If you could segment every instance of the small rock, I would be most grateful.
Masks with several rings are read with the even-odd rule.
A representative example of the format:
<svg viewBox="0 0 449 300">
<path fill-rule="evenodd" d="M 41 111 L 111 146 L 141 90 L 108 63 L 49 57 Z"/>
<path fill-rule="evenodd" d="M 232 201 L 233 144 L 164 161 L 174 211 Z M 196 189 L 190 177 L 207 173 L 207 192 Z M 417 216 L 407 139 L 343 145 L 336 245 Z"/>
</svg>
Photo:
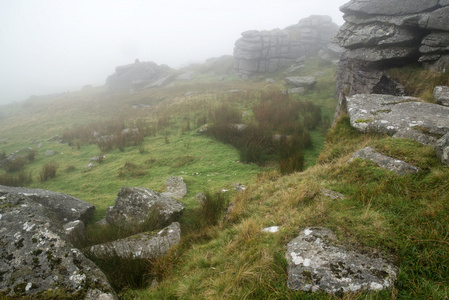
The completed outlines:
<svg viewBox="0 0 449 300">
<path fill-rule="evenodd" d="M 66 234 L 70 239 L 73 243 L 79 240 L 84 238 L 85 230 L 85 223 L 79 220 L 75 220 L 75 221 L 70 222 L 63 225 L 63 228 Z"/>
<path fill-rule="evenodd" d="M 55 153 L 55 151 L 51 150 L 47 150 L 45 153 L 46 156 L 53 156 Z"/>
<path fill-rule="evenodd" d="M 434 88 L 434 90 L 433 94 L 437 104 L 440 104 L 445 106 L 449 106 L 449 87 L 443 86 L 438 86 Z"/>
<path fill-rule="evenodd" d="M 286 77 L 285 80 L 287 83 L 296 87 L 310 88 L 314 86 L 317 82 L 316 78 L 312 77 Z"/>
<path fill-rule="evenodd" d="M 283 93 L 287 95 L 290 94 L 304 94 L 305 92 L 305 88 L 303 87 L 299 87 L 295 88 L 289 89 L 283 91 Z"/>
<path fill-rule="evenodd" d="M 246 190 L 246 189 L 245 185 L 243 185 L 240 183 L 235 183 L 233 186 L 235 190 L 235 191 L 240 192 L 242 192 Z"/>
<path fill-rule="evenodd" d="M 269 227 L 262 229 L 262 232 L 273 233 L 275 233 L 279 231 L 280 227 L 278 226 L 272 226 L 270 227 Z"/>
<path fill-rule="evenodd" d="M 435 151 L 438 157 L 443 164 L 449 165 L 449 131 L 448 133 L 438 140 L 435 147 Z"/>
<path fill-rule="evenodd" d="M 187 188 L 185 183 L 183 177 L 176 176 L 172 176 L 167 179 L 165 183 L 166 189 L 166 191 L 162 194 L 170 196 L 176 199 L 182 199 L 187 193 Z"/>
<path fill-rule="evenodd" d="M 202 204 L 206 199 L 206 195 L 204 193 L 200 192 L 201 193 L 198 193 L 195 197 L 198 202 Z"/>
<path fill-rule="evenodd" d="M 327 197 L 331 198 L 331 199 L 335 200 L 339 199 L 342 200 L 346 198 L 345 195 L 342 194 L 329 189 L 323 188 L 322 190 L 321 188 L 321 193 Z"/>
</svg>

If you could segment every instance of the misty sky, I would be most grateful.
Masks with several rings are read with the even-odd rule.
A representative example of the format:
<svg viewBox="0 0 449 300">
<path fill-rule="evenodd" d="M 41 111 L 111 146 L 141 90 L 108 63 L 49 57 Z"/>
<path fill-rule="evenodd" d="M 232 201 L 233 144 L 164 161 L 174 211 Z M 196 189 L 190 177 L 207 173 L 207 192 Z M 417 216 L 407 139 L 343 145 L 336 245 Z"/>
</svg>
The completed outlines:
<svg viewBox="0 0 449 300">
<path fill-rule="evenodd" d="M 104 84 L 107 76 L 113 73 L 116 66 L 132 63 L 138 58 L 142 61 L 151 61 L 177 68 L 192 62 L 200 62 L 211 57 L 216 57 L 226 54 L 232 55 L 234 43 L 243 31 L 254 29 L 261 30 L 287 27 L 312 14 L 329 14 L 337 24 L 341 25 L 343 21 L 338 8 L 349 0 L 346 0 L 153 0 L 0 0 L 0 104 L 27 99 L 31 95 L 38 95 L 76 90 L 87 84 L 96 86 Z"/>
</svg>

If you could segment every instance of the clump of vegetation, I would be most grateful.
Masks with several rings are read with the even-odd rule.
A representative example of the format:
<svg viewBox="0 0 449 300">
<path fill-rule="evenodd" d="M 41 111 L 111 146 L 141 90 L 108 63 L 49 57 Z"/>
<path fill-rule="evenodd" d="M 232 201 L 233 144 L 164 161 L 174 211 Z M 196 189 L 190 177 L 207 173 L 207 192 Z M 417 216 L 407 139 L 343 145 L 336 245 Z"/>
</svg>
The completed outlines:
<svg viewBox="0 0 449 300">
<path fill-rule="evenodd" d="M 47 181 L 47 180 L 55 177 L 57 172 L 58 166 L 56 163 L 46 163 L 46 164 L 42 166 L 42 168 L 40 172 L 40 178 L 41 182 L 43 182 Z"/>
<path fill-rule="evenodd" d="M 13 159 L 9 160 L 3 167 L 6 171 L 7 172 L 17 172 L 23 170 L 27 162 L 27 158 L 23 156 L 18 156 Z"/>
<path fill-rule="evenodd" d="M 32 182 L 32 176 L 31 172 L 28 173 L 24 171 L 19 172 L 21 173 L 15 174 L 9 174 L 5 173 L 0 175 L 0 185 L 11 186 L 18 187 L 26 185 Z"/>
<path fill-rule="evenodd" d="M 449 72 L 444 73 L 440 73 L 430 70 L 422 68 L 422 66 L 418 65 L 412 65 L 399 68 L 394 68 L 388 71 L 391 78 L 399 82 L 404 86 L 406 95 L 418 97 L 427 101 L 432 102 L 434 101 L 433 96 L 433 91 L 435 86 L 449 86 Z"/>
</svg>

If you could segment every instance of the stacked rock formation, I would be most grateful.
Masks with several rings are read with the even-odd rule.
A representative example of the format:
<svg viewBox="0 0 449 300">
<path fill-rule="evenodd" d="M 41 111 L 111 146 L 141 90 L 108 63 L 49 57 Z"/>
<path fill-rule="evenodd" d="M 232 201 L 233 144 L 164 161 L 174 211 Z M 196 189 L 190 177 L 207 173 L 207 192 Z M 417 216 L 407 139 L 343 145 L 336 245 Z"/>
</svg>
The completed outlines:
<svg viewBox="0 0 449 300">
<path fill-rule="evenodd" d="M 336 37 L 339 44 L 347 50 L 340 60 L 337 91 L 344 92 L 348 95 L 363 93 L 369 94 L 374 93 L 382 94 L 403 95 L 403 88 L 388 77 L 387 72 L 388 68 L 419 62 L 423 63 L 427 67 L 444 73 L 449 64 L 449 0 L 404 0 L 399 3 L 393 0 L 378 0 L 372 1 L 352 0 L 340 8 L 344 15 L 345 22 Z"/>
<path fill-rule="evenodd" d="M 108 77 L 106 83 L 111 90 L 134 90 L 162 86 L 170 82 L 174 70 L 165 65 L 158 65 L 153 62 L 140 62 L 137 59 L 134 64 L 125 65 L 116 67 L 114 74 Z"/>
<path fill-rule="evenodd" d="M 267 31 L 260 31 L 254 30 L 243 32 L 241 38 L 236 41 L 234 51 L 234 69 L 237 74 L 244 77 L 249 77 L 256 74 L 274 72 L 282 68 L 290 67 L 297 59 L 313 55 L 329 45 L 333 36 L 338 32 L 339 27 L 332 20 L 329 16 L 316 16 L 316 15 L 300 20 L 298 24 L 290 26 L 282 30 L 278 29 Z"/>
</svg>

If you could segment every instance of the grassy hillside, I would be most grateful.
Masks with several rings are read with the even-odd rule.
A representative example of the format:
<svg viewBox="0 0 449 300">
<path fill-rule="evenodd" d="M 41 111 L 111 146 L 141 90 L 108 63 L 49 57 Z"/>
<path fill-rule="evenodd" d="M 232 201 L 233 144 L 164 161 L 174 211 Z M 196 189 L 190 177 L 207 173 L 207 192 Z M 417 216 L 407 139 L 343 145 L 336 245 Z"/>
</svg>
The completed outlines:
<svg viewBox="0 0 449 300">
<path fill-rule="evenodd" d="M 134 93 L 112 94 L 100 87 L 52 97 L 35 98 L 6 108 L 0 120 L 0 154 L 6 154 L 30 146 L 36 151 L 33 157 L 24 157 L 25 165 L 17 171 L 0 170 L 2 178 L 22 175 L 33 180 L 25 186 L 68 193 L 94 204 L 98 208 L 93 220 L 104 218 L 106 207 L 113 205 L 117 193 L 122 186 L 138 186 L 161 191 L 166 178 L 173 175 L 184 177 L 189 193 L 182 201 L 188 206 L 182 220 L 183 238 L 181 244 L 157 261 L 124 262 L 114 263 L 115 285 L 122 299 L 333 299 L 337 296 L 289 291 L 286 282 L 285 245 L 307 226 L 323 226 L 331 228 L 348 247 L 358 249 L 372 256 L 383 256 L 400 267 L 396 288 L 390 291 L 341 295 L 343 299 L 444 299 L 449 297 L 449 241 L 448 236 L 449 170 L 439 163 L 431 147 L 407 140 L 374 135 L 361 135 L 351 128 L 347 117 L 343 116 L 331 131 L 327 132 L 337 103 L 333 98 L 335 83 L 335 67 L 315 59 L 307 62 L 306 67 L 294 75 L 313 75 L 321 71 L 316 88 L 302 95 L 290 95 L 287 100 L 278 92 L 286 88 L 282 73 L 273 74 L 274 84 L 264 80 L 246 81 L 230 76 L 221 81 L 219 75 L 203 74 L 190 82 L 180 82 L 171 87 L 147 90 Z M 217 123 L 224 106 L 238 111 L 239 121 L 250 126 L 263 126 L 263 119 L 257 119 L 257 107 L 274 99 L 303 103 L 310 101 L 321 108 L 321 121 L 317 127 L 306 130 L 314 146 L 303 149 L 305 165 L 304 171 L 282 176 L 277 159 L 257 164 L 243 162 L 242 150 L 198 132 L 204 125 Z M 347 162 L 353 152 L 369 145 L 382 152 L 420 167 L 422 173 L 401 177 L 363 161 Z M 138 130 L 141 134 L 98 147 L 92 132 L 104 135 L 116 134 L 126 128 Z M 210 203 L 219 202 L 217 215 L 199 204 L 195 198 L 196 193 L 210 191 Z M 320 193 L 323 187 L 345 194 L 345 200 L 331 200 Z M 56 177 L 40 181 L 43 165 L 57 166 Z M 217 190 L 230 189 L 237 181 L 248 187 L 243 193 L 230 192 L 214 195 Z M 280 232 L 273 234 L 261 232 L 263 228 L 274 225 L 281 226 Z M 294 121 L 303 126 L 310 115 L 299 113 Z M 93 167 L 86 168 L 91 157 L 105 155 L 103 162 L 93 162 Z M 48 140 L 56 135 L 66 139 L 67 144 Z M 224 220 L 225 206 L 232 202 L 233 208 Z M 284 128 L 269 128 L 269 134 L 281 133 Z M 47 149 L 55 151 L 56 155 L 46 156 Z"/>
</svg>

